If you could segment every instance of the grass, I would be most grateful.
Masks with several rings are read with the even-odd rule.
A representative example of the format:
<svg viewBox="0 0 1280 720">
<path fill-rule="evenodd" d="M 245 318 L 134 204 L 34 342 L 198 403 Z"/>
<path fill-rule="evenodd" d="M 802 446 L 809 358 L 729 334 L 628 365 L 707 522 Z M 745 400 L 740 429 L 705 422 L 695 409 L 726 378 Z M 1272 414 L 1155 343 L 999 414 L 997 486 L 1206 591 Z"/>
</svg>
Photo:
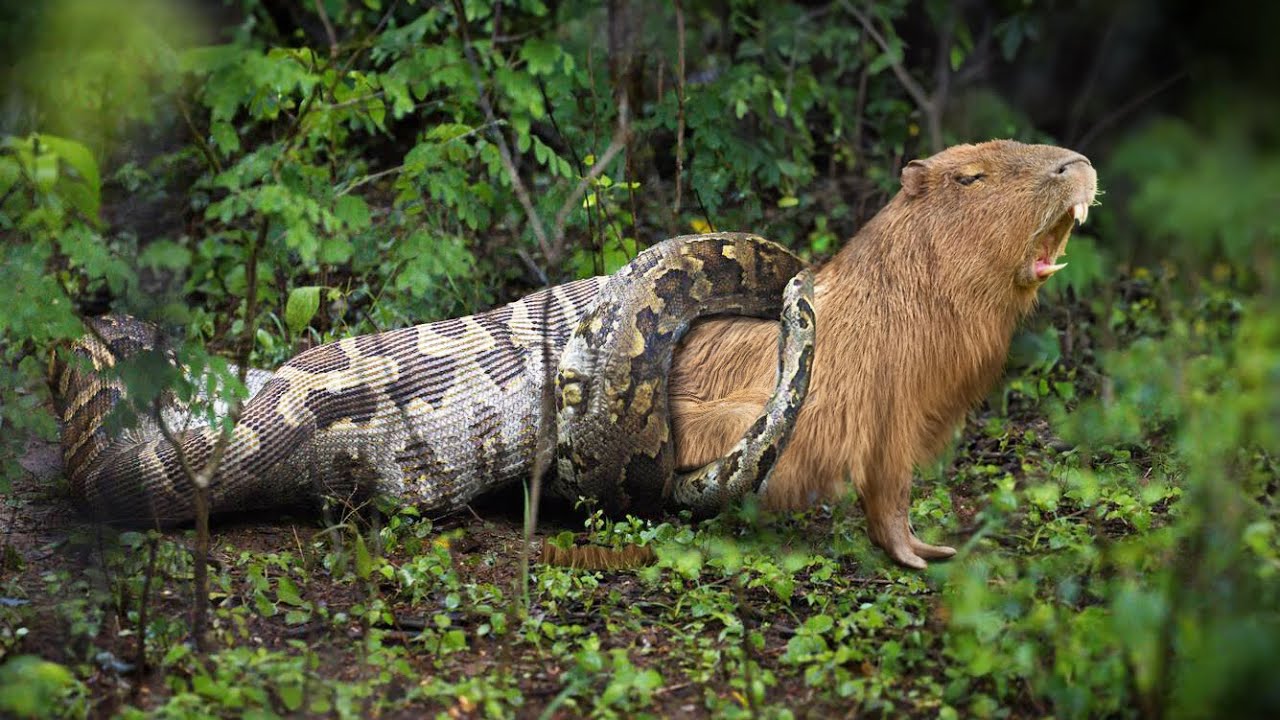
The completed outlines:
<svg viewBox="0 0 1280 720">
<path fill-rule="evenodd" d="M 1055 437 L 1051 416 L 1061 397 L 1092 393 L 1097 384 L 1088 366 L 1055 357 L 1016 372 L 967 422 L 947 456 L 917 476 L 913 518 L 924 539 L 958 544 L 960 557 L 918 573 L 894 566 L 866 539 L 863 516 L 853 502 L 791 515 L 765 515 L 749 504 L 710 521 L 585 518 L 569 508 L 546 508 L 537 539 L 653 547 L 658 563 L 635 571 L 593 572 L 534 564 L 525 603 L 517 557 L 522 535 L 519 487 L 465 514 L 432 522 L 410 509 L 384 508 L 319 526 L 313 517 L 239 516 L 218 523 L 212 547 L 210 653 L 199 655 L 190 644 L 191 532 L 119 532 L 82 523 L 47 478 L 20 481 L 9 499 L 4 581 L 0 588 L 0 652 L 33 657 L 1 667 L 0 680 L 46 690 L 53 699 L 29 708 L 34 716 L 269 717 L 287 715 L 358 717 L 907 717 L 1035 717 L 1133 712 L 1124 681 L 1133 670 L 1104 631 L 1104 590 L 1146 566 L 1131 556 L 1161 533 L 1180 506 L 1179 469 L 1154 436 L 1126 447 L 1075 448 Z"/>
</svg>

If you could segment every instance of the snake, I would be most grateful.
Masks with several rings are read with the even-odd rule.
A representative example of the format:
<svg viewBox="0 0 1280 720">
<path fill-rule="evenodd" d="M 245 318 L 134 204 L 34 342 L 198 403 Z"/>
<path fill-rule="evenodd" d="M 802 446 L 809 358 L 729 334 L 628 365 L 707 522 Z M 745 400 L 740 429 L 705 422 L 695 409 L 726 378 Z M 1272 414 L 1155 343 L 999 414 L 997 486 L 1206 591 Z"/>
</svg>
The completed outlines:
<svg viewBox="0 0 1280 720">
<path fill-rule="evenodd" d="M 188 522 L 196 517 L 196 473 L 221 452 L 207 487 L 208 511 L 216 513 L 385 494 L 432 514 L 456 511 L 486 492 L 529 478 L 537 463 L 544 423 L 554 423 L 555 471 L 548 487 L 570 501 L 585 500 L 610 512 L 644 513 L 659 507 L 686 508 L 705 515 L 766 486 L 774 462 L 785 447 L 809 387 L 815 332 L 812 271 L 783 246 L 748 233 L 712 233 L 666 239 L 646 249 L 612 275 L 583 279 L 544 289 L 487 312 L 341 339 L 304 350 L 274 371 L 245 369 L 248 397 L 229 428 L 209 423 L 201 403 L 212 403 L 214 416 L 225 416 L 234 405 L 217 395 L 208 376 L 193 378 L 200 391 L 189 397 L 165 391 L 121 430 L 120 409 L 128 406 L 125 377 L 179 361 L 164 335 L 151 323 L 118 314 L 86 319 L 89 332 L 54 357 L 50 376 L 55 409 L 61 422 L 63 459 L 72 497 L 91 515 L 111 523 L 167 527 Z M 778 376 L 775 392 L 741 440 L 723 457 L 691 471 L 675 473 L 665 380 L 680 340 L 693 322 L 712 313 L 780 319 Z M 546 393 L 554 394 L 555 417 L 546 418 Z"/>
</svg>

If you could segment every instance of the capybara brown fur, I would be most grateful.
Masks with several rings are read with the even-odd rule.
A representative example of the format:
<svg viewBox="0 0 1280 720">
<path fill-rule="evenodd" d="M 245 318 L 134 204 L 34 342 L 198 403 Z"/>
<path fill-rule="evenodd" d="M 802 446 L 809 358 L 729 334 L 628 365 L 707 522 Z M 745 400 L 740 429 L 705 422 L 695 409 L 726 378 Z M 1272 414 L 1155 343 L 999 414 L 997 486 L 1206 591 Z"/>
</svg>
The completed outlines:
<svg viewBox="0 0 1280 720">
<path fill-rule="evenodd" d="M 1002 140 L 954 147 L 904 166 L 901 191 L 832 258 L 818 269 L 816 279 L 817 340 L 812 385 L 790 444 L 775 467 L 764 494 L 765 505 L 775 509 L 797 508 L 841 496 L 853 484 L 865 510 L 870 538 L 900 564 L 916 568 L 956 551 L 918 540 L 908 520 L 913 467 L 936 456 L 959 421 L 1000 377 L 1015 324 L 1033 307 L 1038 288 L 1056 269 L 1074 223 L 1083 221 L 1096 193 L 1096 173 L 1087 158 L 1067 149 Z M 725 453 L 756 417 L 773 387 L 776 370 L 777 323 L 722 317 L 695 325 L 676 354 L 669 387 L 679 467 L 697 467 Z"/>
</svg>

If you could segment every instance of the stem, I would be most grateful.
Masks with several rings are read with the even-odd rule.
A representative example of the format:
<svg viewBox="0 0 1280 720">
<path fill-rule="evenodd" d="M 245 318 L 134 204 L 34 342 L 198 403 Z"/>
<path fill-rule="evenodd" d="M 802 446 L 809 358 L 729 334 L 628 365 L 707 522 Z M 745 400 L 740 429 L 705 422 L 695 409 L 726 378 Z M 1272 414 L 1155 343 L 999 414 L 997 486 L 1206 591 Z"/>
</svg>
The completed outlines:
<svg viewBox="0 0 1280 720">
<path fill-rule="evenodd" d="M 331 58 L 335 58 L 338 53 L 338 42 L 335 31 L 324 5 L 323 0 L 313 0 L 314 7 L 324 27 L 329 43 L 329 53 Z"/>
<path fill-rule="evenodd" d="M 145 673 L 148 668 L 146 645 L 146 638 L 148 607 L 150 590 L 155 571 L 158 552 L 159 537 L 153 534 L 149 538 L 149 552 L 147 569 L 139 603 L 137 634 L 138 641 L 137 656 L 135 663 L 140 675 Z"/>
<path fill-rule="evenodd" d="M 629 109 L 625 93 L 619 98 L 618 125 L 610 144 L 578 184 L 570 193 L 556 215 L 553 235 L 557 247 L 562 247 L 568 217 L 575 206 L 585 194 L 591 183 L 599 177 L 613 160 L 626 146 L 629 135 Z"/>
<path fill-rule="evenodd" d="M 684 108 L 686 72 L 685 41 L 685 30 L 684 15 L 681 0 L 674 0 L 678 47 L 676 85 L 677 116 L 675 196 L 673 214 L 679 216 L 682 202 L 682 181 L 684 158 L 685 112 Z"/>
<path fill-rule="evenodd" d="M 208 577 L 207 568 L 210 542 L 208 520 L 210 510 L 209 488 L 230 443 L 233 432 L 224 429 L 219 435 L 209 461 L 192 479 L 195 492 L 196 543 L 193 575 L 194 595 L 192 629 L 193 639 L 198 650 L 205 650 L 204 632 L 208 603 Z M 270 223 L 269 219 L 262 218 L 257 236 L 250 243 L 246 271 L 247 297 L 244 329 L 237 369 L 239 384 L 243 386 L 247 376 L 249 361 L 256 334 L 258 253 L 265 241 Z M 233 429 L 243 409 L 243 398 L 235 402 L 228 416 Z M 184 462 L 184 469 L 191 467 Z M 179 458 L 184 453 L 179 449 Z M 176 448 L 182 447 L 175 443 Z"/>
<path fill-rule="evenodd" d="M 512 152 L 504 136 L 496 127 L 499 123 L 492 106 L 485 92 L 480 65 L 470 41 L 465 12 L 460 0 L 452 0 L 458 20 L 458 30 L 464 54 L 467 60 L 479 103 L 492 129 L 490 134 L 498 148 L 500 159 L 519 202 L 524 211 L 547 264 L 552 266 L 559 258 L 559 252 L 554 252 L 542 222 L 532 203 L 531 198 L 515 167 Z"/>
<path fill-rule="evenodd" d="M 915 102 L 925 118 L 928 129 L 932 151 L 936 152 L 942 150 L 941 119 L 935 99 L 930 97 L 923 88 L 909 73 L 900 60 L 894 60 L 889 66 L 903 87 Z M 885 37 L 875 26 L 867 14 L 854 5 L 850 0 L 840 0 L 840 4 L 849 12 L 855 16 L 859 22 L 886 55 L 891 55 L 891 48 Z"/>
</svg>

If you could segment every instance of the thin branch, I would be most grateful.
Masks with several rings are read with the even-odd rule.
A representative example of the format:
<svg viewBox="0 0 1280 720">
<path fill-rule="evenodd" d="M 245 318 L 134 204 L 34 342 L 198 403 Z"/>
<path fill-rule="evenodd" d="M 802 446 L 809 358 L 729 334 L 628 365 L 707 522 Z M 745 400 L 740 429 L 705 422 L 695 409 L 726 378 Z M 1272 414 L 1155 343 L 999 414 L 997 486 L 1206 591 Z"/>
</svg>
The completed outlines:
<svg viewBox="0 0 1280 720">
<path fill-rule="evenodd" d="M 335 196 L 340 196 L 348 194 L 358 188 L 387 176 L 396 174 L 404 170 L 404 164 L 376 172 L 353 181 L 349 184 L 338 188 L 335 192 Z"/>
<path fill-rule="evenodd" d="M 362 186 L 387 176 L 401 172 L 404 168 L 404 164 L 376 172 L 357 179 L 348 184 L 340 186 L 335 190 L 335 196 L 341 196 L 347 194 Z M 469 138 L 491 127 L 488 123 L 448 139 L 441 146 Z"/>
<path fill-rule="evenodd" d="M 585 194 L 591 183 L 599 177 L 613 160 L 626 146 L 629 136 L 629 109 L 625 94 L 619 98 L 618 125 L 610 144 L 566 199 L 556 216 L 554 225 L 553 246 L 558 255 L 562 251 L 566 224 L 569 215 Z"/>
<path fill-rule="evenodd" d="M 519 248 L 516 252 L 517 256 L 526 266 L 531 273 L 533 277 L 537 278 L 539 283 L 544 286 L 550 286 L 550 281 L 545 270 L 535 262 L 532 256 L 523 248 Z"/>
<path fill-rule="evenodd" d="M 1119 15 L 1113 14 L 1102 37 L 1093 53 L 1093 62 L 1088 76 L 1082 89 L 1077 96 L 1072 106 L 1066 137 L 1071 147 L 1075 147 L 1079 134 L 1079 128 L 1086 107 L 1093 94 L 1095 88 L 1098 81 L 1113 38 L 1119 26 Z"/>
<path fill-rule="evenodd" d="M 901 61 L 895 60 L 889 66 L 904 88 L 917 104 L 922 108 L 928 107 L 931 103 L 930 99 L 922 87 L 906 70 Z M 886 55 L 892 55 L 892 49 L 885 38 L 874 25 L 868 16 L 855 6 L 848 0 L 840 0 L 842 6 L 856 17 L 868 33 Z"/>
<path fill-rule="evenodd" d="M 152 582 L 156 569 L 159 536 L 151 533 L 148 537 L 148 559 L 147 568 L 139 601 L 137 629 L 137 654 L 135 664 L 140 675 L 145 675 L 149 668 L 147 652 L 147 632 L 149 599 Z"/>
<path fill-rule="evenodd" d="M 223 169 L 215 151 L 211 147 L 204 136 L 196 127 L 185 102 L 180 95 L 175 95 L 176 103 L 183 119 L 197 146 L 206 160 L 215 171 L 220 174 Z"/>
<path fill-rule="evenodd" d="M 338 54 L 338 42 L 334 28 L 328 16 L 322 0 L 314 0 L 313 4 L 320 19 L 324 27 L 329 43 L 329 53 L 331 58 L 335 58 Z"/>
<path fill-rule="evenodd" d="M 942 111 L 946 104 L 950 88 L 951 75 L 950 58 L 956 22 L 956 9 L 954 5 L 948 5 L 946 17 L 938 33 L 935 62 L 934 89 L 930 102 L 930 111 L 926 117 L 933 152 L 943 150 L 942 121 Z"/>
<path fill-rule="evenodd" d="M 329 87 L 330 94 L 360 56 L 373 44 L 374 40 L 381 32 L 398 6 L 400 0 L 395 0 L 390 5 L 378 24 L 361 42 L 334 75 Z M 312 106 L 321 93 L 321 83 L 316 83 L 301 105 L 288 130 L 285 148 L 277 160 L 277 165 L 293 148 L 304 134 L 299 131 Z M 337 57 L 330 57 L 330 67 Z"/>
<path fill-rule="evenodd" d="M 498 147 L 500 159 L 519 202 L 524 210 L 529 223 L 545 259 L 549 262 L 553 254 L 549 240 L 541 219 L 535 209 L 530 196 L 514 164 L 513 155 L 503 134 L 497 128 L 498 120 L 485 91 L 480 64 L 470 41 L 465 12 L 460 0 L 452 0 L 458 19 L 458 29 L 463 50 L 468 63 L 479 103 L 492 129 L 491 135 Z"/>
<path fill-rule="evenodd" d="M 934 99 L 927 94 L 924 89 L 908 72 L 900 59 L 894 59 L 890 64 L 890 68 L 908 94 L 912 97 L 925 117 L 930 129 L 930 140 L 934 152 L 941 150 L 942 142 L 937 107 Z M 892 57 L 893 53 L 889 43 L 867 15 L 849 0 L 840 0 L 840 5 L 856 17 L 866 31 L 886 55 Z M 934 128 L 938 127 L 938 134 L 934 135 Z"/>
<path fill-rule="evenodd" d="M 1186 68 L 1175 71 L 1147 91 L 1136 96 L 1095 123 L 1081 138 L 1075 146 L 1079 150 L 1083 151 L 1096 136 L 1120 119 L 1129 114 L 1183 78 L 1188 74 Z"/>
<path fill-rule="evenodd" d="M 685 111 L 684 107 L 685 97 L 686 67 L 685 44 L 685 26 L 683 9 L 681 0 L 674 0 L 677 34 L 677 64 L 676 85 L 677 117 L 675 195 L 673 214 L 678 217 L 682 202 L 682 182 L 684 159 Z"/>
</svg>

